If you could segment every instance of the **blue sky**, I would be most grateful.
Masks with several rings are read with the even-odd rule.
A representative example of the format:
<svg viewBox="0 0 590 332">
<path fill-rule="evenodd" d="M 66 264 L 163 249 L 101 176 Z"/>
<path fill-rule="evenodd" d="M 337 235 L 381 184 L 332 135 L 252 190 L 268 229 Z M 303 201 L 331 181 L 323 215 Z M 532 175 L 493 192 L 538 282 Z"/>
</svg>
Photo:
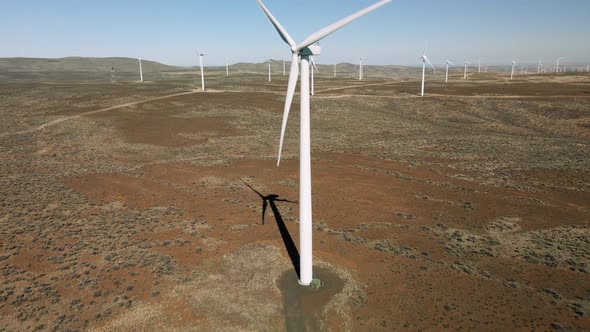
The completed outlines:
<svg viewBox="0 0 590 332">
<path fill-rule="evenodd" d="M 175 65 L 196 65 L 197 61 L 194 50 L 198 48 L 206 54 L 206 65 L 222 65 L 226 56 L 233 62 L 261 62 L 269 57 L 277 59 L 290 56 L 288 48 L 278 36 L 254 0 L 130 1 L 28 0 L 12 1 L 4 0 L 0 13 L 0 57 L 124 56 L 142 58 Z M 540 58 L 549 63 L 559 56 L 566 56 L 565 63 L 590 63 L 590 0 L 422 0 L 395 0 L 387 5 L 326 38 L 322 43 L 322 55 L 317 59 L 317 63 L 356 62 L 361 55 L 368 64 L 416 64 L 427 40 L 429 58 L 435 63 L 442 63 L 447 58 L 458 64 L 466 59 L 473 61 L 483 56 L 487 63 L 509 63 L 513 57 L 521 62 L 536 62 Z M 377 0 L 267 0 L 264 2 L 297 42 L 315 31 L 371 4 Z"/>
</svg>

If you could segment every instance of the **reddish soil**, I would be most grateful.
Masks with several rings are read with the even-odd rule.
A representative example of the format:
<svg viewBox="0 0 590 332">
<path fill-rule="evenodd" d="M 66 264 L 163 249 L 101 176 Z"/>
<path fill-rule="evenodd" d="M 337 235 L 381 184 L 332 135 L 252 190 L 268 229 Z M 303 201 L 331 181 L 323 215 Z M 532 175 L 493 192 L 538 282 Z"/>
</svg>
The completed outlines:
<svg viewBox="0 0 590 332">
<path fill-rule="evenodd" d="M 543 200 L 545 204 L 540 205 L 527 199 L 532 195 L 515 190 L 488 187 L 451 177 L 455 171 L 438 167 L 435 171 L 357 155 L 319 153 L 313 163 L 314 189 L 314 213 L 316 222 L 324 221 L 328 228 L 314 233 L 315 257 L 356 271 L 369 299 L 355 314 L 357 327 L 390 329 L 405 323 L 414 328 L 428 327 L 462 326 L 467 329 L 527 328 L 546 327 L 555 321 L 567 321 L 576 316 L 564 306 L 552 304 L 552 298 L 536 294 L 537 289 L 552 288 L 563 294 L 581 292 L 578 273 L 564 269 L 525 264 L 520 259 L 473 257 L 478 267 L 495 276 L 491 279 L 450 269 L 456 259 L 446 253 L 442 233 L 436 230 L 439 224 L 481 232 L 486 224 L 501 216 L 522 216 L 521 228 L 527 231 L 588 222 L 589 195 L 585 193 L 554 192 L 534 194 L 534 198 Z M 293 201 L 297 201 L 297 188 L 278 184 L 282 180 L 297 181 L 297 161 L 286 160 L 278 169 L 272 160 L 246 160 L 224 167 L 196 167 L 184 164 L 146 166 L 143 176 L 137 178 L 118 175 L 89 175 L 68 179 L 66 183 L 96 201 L 121 201 L 131 207 L 142 208 L 172 206 L 182 209 L 187 217 L 205 217 L 212 227 L 208 236 L 224 241 L 214 250 L 191 256 L 181 248 L 165 251 L 183 266 L 193 266 L 205 258 L 236 250 L 243 243 L 271 241 L 280 245 L 277 229 L 269 222 L 264 226 L 259 225 L 261 214 L 231 200 L 242 200 L 254 205 L 261 205 L 259 197 L 245 186 L 237 189 L 242 178 L 266 195 L 273 193 Z M 372 249 L 370 242 L 386 240 L 412 248 L 414 259 Z M 278 206 L 290 206 L 294 211 L 281 216 L 287 220 L 298 217 L 296 204 L 276 202 Z M 230 232 L 229 227 L 246 222 L 250 225 L 247 232 Z M 298 244 L 297 224 L 286 222 L 292 236 Z M 506 287 L 511 280 L 522 280 L 522 286 Z M 582 317 L 578 323 L 589 327 L 590 320 Z M 404 219 L 399 213 L 413 215 L 414 219 Z M 272 213 L 268 210 L 267 221 L 272 219 Z M 452 310 L 445 310 L 444 305 L 452 306 Z M 180 235 L 163 236 L 172 239 Z M 212 184 L 208 179 L 219 179 Z"/>
</svg>

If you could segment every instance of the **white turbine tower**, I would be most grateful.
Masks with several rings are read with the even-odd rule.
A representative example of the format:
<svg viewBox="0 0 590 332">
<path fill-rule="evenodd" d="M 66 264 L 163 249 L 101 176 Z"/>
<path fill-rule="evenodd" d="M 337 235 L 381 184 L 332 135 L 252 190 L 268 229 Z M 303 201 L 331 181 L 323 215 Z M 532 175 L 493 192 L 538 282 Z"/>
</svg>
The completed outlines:
<svg viewBox="0 0 590 332">
<path fill-rule="evenodd" d="M 541 73 L 542 63 L 542 59 L 539 59 L 538 63 L 537 72 L 539 74 Z"/>
<path fill-rule="evenodd" d="M 229 66 L 228 59 L 226 56 L 225 60 L 226 66 L 226 76 L 229 76 Z"/>
<path fill-rule="evenodd" d="M 426 49 L 425 49 L 422 56 L 418 59 L 421 60 L 422 60 L 422 79 L 421 92 L 421 96 L 424 96 L 425 81 L 425 77 L 426 63 L 430 64 L 430 66 L 434 69 L 435 69 L 431 62 L 428 59 L 426 55 Z"/>
<path fill-rule="evenodd" d="M 512 62 L 511 69 L 511 74 L 510 79 L 512 80 L 514 75 L 517 63 L 514 59 Z"/>
<path fill-rule="evenodd" d="M 201 76 L 201 80 L 202 90 L 204 93 L 205 89 L 204 70 L 203 65 L 203 60 L 204 54 L 199 52 L 200 51 L 196 51 L 199 57 L 200 68 Z"/>
<path fill-rule="evenodd" d="M 272 79 L 271 70 L 271 61 L 269 58 L 268 63 L 268 80 L 270 83 Z"/>
<path fill-rule="evenodd" d="M 299 283 L 303 285 L 310 285 L 313 278 L 312 249 L 312 228 L 311 171 L 310 113 L 309 76 L 310 65 L 309 61 L 311 56 L 320 54 L 320 47 L 315 43 L 353 21 L 392 1 L 390 0 L 382 0 L 369 7 L 316 32 L 299 44 L 296 43 L 260 0 L 257 2 L 276 29 L 280 36 L 290 47 L 292 54 L 291 68 L 284 111 L 280 140 L 277 167 L 280 163 L 280 160 L 286 125 L 299 74 L 298 59 L 301 58 L 300 105 L 300 184 L 299 214 L 300 242 L 299 248 L 300 254 L 300 278 Z"/>
<path fill-rule="evenodd" d="M 557 57 L 556 64 L 556 73 L 559 73 L 559 65 L 561 60 L 565 59 L 565 57 L 559 57 L 558 59 Z"/>
<path fill-rule="evenodd" d="M 360 57 L 359 64 L 359 81 L 362 81 L 363 79 L 363 59 L 364 58 Z"/>
<path fill-rule="evenodd" d="M 137 61 L 139 65 L 140 78 L 140 82 L 144 83 L 143 82 L 143 78 L 142 63 L 142 59 L 140 58 L 139 57 Z"/>
<path fill-rule="evenodd" d="M 449 65 L 451 65 L 455 66 L 451 61 L 447 60 L 446 61 L 446 72 L 445 83 L 448 83 L 448 77 L 449 69 Z"/>
<path fill-rule="evenodd" d="M 464 64 L 464 79 L 467 79 L 468 65 L 471 64 L 467 61 L 465 61 Z"/>
</svg>

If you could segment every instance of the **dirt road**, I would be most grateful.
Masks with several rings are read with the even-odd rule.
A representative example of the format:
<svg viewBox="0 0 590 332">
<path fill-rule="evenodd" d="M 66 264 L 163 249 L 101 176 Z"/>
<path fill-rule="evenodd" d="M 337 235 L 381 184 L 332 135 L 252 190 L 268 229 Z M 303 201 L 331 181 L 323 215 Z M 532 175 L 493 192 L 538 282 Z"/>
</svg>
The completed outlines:
<svg viewBox="0 0 590 332">
<path fill-rule="evenodd" d="M 54 120 L 38 126 L 28 129 L 15 132 L 5 133 L 1 133 L 0 137 L 4 137 L 14 135 L 24 134 L 33 132 L 38 131 L 51 126 L 67 121 L 90 115 L 133 106 L 145 103 L 187 95 L 191 94 L 200 93 L 200 90 L 191 90 L 191 91 L 173 94 L 132 102 L 117 105 L 104 108 L 97 110 L 85 112 L 79 114 L 58 119 Z"/>
</svg>

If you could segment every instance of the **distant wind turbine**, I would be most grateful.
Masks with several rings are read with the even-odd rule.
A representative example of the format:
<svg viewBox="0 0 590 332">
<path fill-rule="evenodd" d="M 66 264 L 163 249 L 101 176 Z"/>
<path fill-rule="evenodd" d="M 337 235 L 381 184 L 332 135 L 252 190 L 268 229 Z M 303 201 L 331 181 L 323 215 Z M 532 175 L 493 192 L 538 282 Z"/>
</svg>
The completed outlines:
<svg viewBox="0 0 590 332">
<path fill-rule="evenodd" d="M 270 83 L 272 79 L 271 70 L 271 61 L 269 58 L 268 63 L 268 80 Z"/>
<path fill-rule="evenodd" d="M 204 93 L 205 89 L 204 70 L 203 65 L 203 60 L 204 54 L 199 52 L 200 51 L 196 51 L 199 57 L 200 68 L 201 76 L 201 80 L 202 90 Z"/>
<path fill-rule="evenodd" d="M 364 58 L 360 57 L 359 66 L 359 81 L 362 81 L 363 79 L 363 59 Z"/>
<path fill-rule="evenodd" d="M 315 62 L 314 57 L 310 57 L 311 69 L 310 67 L 311 73 L 311 95 L 314 96 L 315 94 L 314 70 L 315 68 L 315 72 L 319 73 L 319 71 L 317 67 Z"/>
<path fill-rule="evenodd" d="M 286 63 L 284 58 L 282 58 L 283 66 L 283 76 L 287 75 L 286 74 Z"/>
<path fill-rule="evenodd" d="M 300 105 L 300 152 L 299 217 L 300 243 L 299 247 L 300 255 L 299 267 L 300 267 L 299 281 L 300 285 L 310 285 L 313 277 L 312 234 L 313 227 L 312 218 L 311 158 L 310 125 L 310 93 L 309 88 L 310 78 L 309 74 L 310 66 L 310 56 L 319 55 L 321 48 L 315 43 L 346 25 L 392 1 L 390 0 L 382 0 L 371 6 L 316 32 L 299 44 L 295 42 L 279 22 L 264 5 L 261 0 L 257 0 L 257 2 L 273 25 L 283 40 L 289 45 L 292 52 L 291 70 L 288 85 L 279 145 L 278 161 L 277 166 L 279 165 L 286 126 L 291 105 L 295 91 L 299 74 L 298 59 L 301 58 Z"/>
<path fill-rule="evenodd" d="M 486 59 L 484 58 L 479 58 L 478 61 L 478 73 L 481 73 L 481 61 Z"/>
<path fill-rule="evenodd" d="M 559 57 L 558 59 L 557 57 L 556 64 L 556 71 L 558 74 L 559 70 L 559 65 L 561 60 L 565 59 L 565 57 Z"/>
<path fill-rule="evenodd" d="M 227 56 L 225 59 L 226 65 L 226 76 L 229 76 L 229 64 Z"/>
<path fill-rule="evenodd" d="M 538 63 L 537 72 L 539 74 L 541 73 L 542 63 L 542 59 L 539 59 Z"/>
<path fill-rule="evenodd" d="M 139 57 L 137 61 L 139 65 L 140 78 L 140 82 L 144 83 L 143 82 L 143 78 L 142 63 L 142 59 L 140 58 Z"/>
<path fill-rule="evenodd" d="M 467 78 L 468 65 L 471 64 L 467 61 L 465 61 L 464 66 L 464 79 L 468 79 Z"/>
<path fill-rule="evenodd" d="M 445 83 L 448 83 L 448 77 L 449 69 L 449 65 L 451 65 L 455 66 L 451 61 L 447 60 L 446 61 L 446 72 Z"/>
<path fill-rule="evenodd" d="M 423 61 L 422 62 L 423 66 L 422 75 L 421 94 L 421 96 L 424 96 L 425 81 L 425 77 L 426 63 L 430 64 L 430 65 L 434 70 L 434 67 L 430 61 L 428 59 L 426 53 L 426 47 L 425 49 L 422 56 L 418 59 Z"/>
<path fill-rule="evenodd" d="M 512 80 L 514 75 L 517 63 L 514 59 L 512 62 L 511 69 L 511 74 L 510 79 Z"/>
</svg>

